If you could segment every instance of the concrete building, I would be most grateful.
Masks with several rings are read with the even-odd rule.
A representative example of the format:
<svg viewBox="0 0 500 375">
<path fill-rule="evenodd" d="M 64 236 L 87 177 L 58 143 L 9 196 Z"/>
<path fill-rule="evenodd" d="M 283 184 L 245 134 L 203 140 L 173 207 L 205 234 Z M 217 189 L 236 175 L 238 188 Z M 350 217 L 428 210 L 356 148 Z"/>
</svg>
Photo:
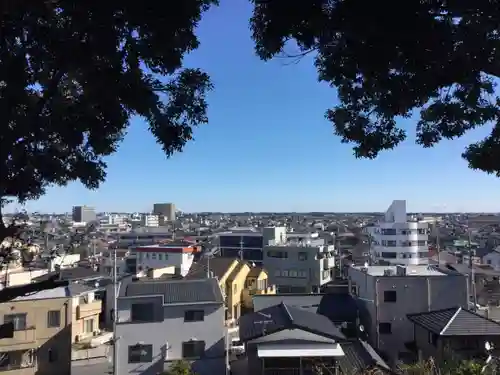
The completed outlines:
<svg viewBox="0 0 500 375">
<path fill-rule="evenodd" d="M 155 214 L 153 215 L 146 214 L 141 216 L 141 225 L 145 227 L 159 227 L 160 225 L 160 216 Z"/>
<path fill-rule="evenodd" d="M 332 280 L 335 265 L 334 252 L 335 250 L 334 245 L 325 245 L 322 239 L 299 241 L 288 241 L 264 247 L 262 266 L 268 271 L 271 283 L 276 285 L 279 293 L 303 293 L 318 292 L 322 286 Z"/>
<path fill-rule="evenodd" d="M 391 264 L 412 265 L 428 264 L 429 260 L 429 247 L 428 243 L 429 225 L 427 222 L 422 222 L 418 221 L 414 218 L 407 218 L 406 204 L 406 200 L 394 200 L 387 210 L 383 219 L 373 226 L 364 228 L 365 233 L 369 234 L 372 238 L 372 244 L 371 255 L 375 262 L 380 261 L 384 261 Z"/>
<path fill-rule="evenodd" d="M 192 363 L 193 370 L 200 375 L 222 374 L 225 370 L 225 355 L 224 299 L 216 278 L 211 279 L 164 281 L 138 281 L 130 283 L 121 291 L 118 300 L 118 319 L 116 333 L 119 338 L 117 343 L 119 374 L 154 374 L 163 373 L 172 361 L 183 359 Z"/>
<path fill-rule="evenodd" d="M 175 221 L 176 219 L 176 211 L 175 204 L 171 203 L 155 203 L 153 207 L 153 214 L 161 216 L 167 221 Z"/>
<path fill-rule="evenodd" d="M 261 232 L 254 228 L 234 228 L 230 231 L 218 234 L 218 239 L 220 251 L 222 257 L 233 258 L 237 257 L 249 261 L 258 263 L 262 262 L 263 256 L 263 248 L 271 243 L 278 242 L 283 242 L 287 240 L 286 227 L 264 227 Z"/>
<path fill-rule="evenodd" d="M 2 318 L 2 324 L 12 323 L 14 328 L 13 337 L 0 339 L 0 370 L 13 375 L 51 375 L 55 374 L 70 375 L 71 371 L 72 316 L 72 286 L 41 291 L 33 294 L 17 298 L 11 301 L 0 304 L 0 314 Z"/>
<path fill-rule="evenodd" d="M 94 208 L 86 206 L 74 206 L 72 212 L 72 219 L 74 222 L 83 223 L 88 223 L 94 221 L 98 220 L 97 219 L 96 213 Z"/>
<path fill-rule="evenodd" d="M 195 254 L 201 251 L 200 247 L 181 241 L 174 241 L 166 243 L 148 246 L 142 246 L 134 248 L 131 252 L 131 256 L 135 255 L 137 267 L 137 271 L 146 270 L 150 268 L 163 268 L 169 266 L 174 266 L 178 275 L 185 276 L 189 271 L 193 263 Z"/>
<path fill-rule="evenodd" d="M 407 319 L 406 315 L 456 307 L 468 307 L 468 278 L 460 273 L 422 265 L 412 265 L 410 266 L 353 266 L 348 269 L 348 279 L 351 293 L 356 296 L 361 306 L 360 320 L 371 341 L 372 346 L 382 352 L 392 361 L 412 356 L 407 345 L 413 341 L 414 333 L 413 324 Z"/>
</svg>

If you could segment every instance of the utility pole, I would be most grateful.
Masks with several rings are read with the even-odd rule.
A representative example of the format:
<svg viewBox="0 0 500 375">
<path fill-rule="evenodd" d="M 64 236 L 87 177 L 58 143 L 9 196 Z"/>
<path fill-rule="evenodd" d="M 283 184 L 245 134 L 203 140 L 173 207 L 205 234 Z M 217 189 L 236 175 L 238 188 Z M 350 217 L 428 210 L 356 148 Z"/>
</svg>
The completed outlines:
<svg viewBox="0 0 500 375">
<path fill-rule="evenodd" d="M 211 254 L 207 254 L 207 265 L 206 270 L 207 274 L 207 278 L 210 278 L 211 277 L 210 266 L 210 262 Z"/>
<path fill-rule="evenodd" d="M 243 254 L 243 249 L 244 241 L 243 243 L 243 238 L 242 236 L 239 244 L 240 244 L 239 256 L 241 261 L 245 260 L 244 259 Z"/>
<path fill-rule="evenodd" d="M 471 232 L 469 226 L 469 222 L 467 219 L 468 244 L 469 254 L 469 266 L 471 271 L 470 276 L 470 293 L 472 293 L 474 306 L 473 307 L 473 311 L 477 310 L 476 309 L 476 303 L 477 297 L 476 293 L 475 276 L 475 272 L 472 259 L 473 257 L 472 243 Z"/>
<path fill-rule="evenodd" d="M 118 250 L 114 249 L 113 264 L 113 282 L 114 294 L 113 301 L 114 305 L 113 307 L 114 311 L 113 318 L 113 375 L 119 375 L 118 368 L 118 339 L 116 331 L 118 319 L 117 299 L 118 297 L 118 287 L 117 264 L 117 251 Z"/>
<path fill-rule="evenodd" d="M 438 267 L 440 264 L 440 251 L 441 253 L 440 246 L 440 233 L 439 228 L 437 224 L 437 220 L 435 220 L 436 239 L 436 247 L 437 253 Z"/>
</svg>

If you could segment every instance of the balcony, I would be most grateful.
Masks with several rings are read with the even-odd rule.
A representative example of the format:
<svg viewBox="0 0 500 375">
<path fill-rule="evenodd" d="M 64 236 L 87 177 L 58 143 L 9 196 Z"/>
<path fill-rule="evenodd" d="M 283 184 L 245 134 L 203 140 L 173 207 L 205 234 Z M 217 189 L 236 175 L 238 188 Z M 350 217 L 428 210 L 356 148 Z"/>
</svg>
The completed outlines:
<svg viewBox="0 0 500 375">
<path fill-rule="evenodd" d="M 4 338 L 0 339 L 0 351 L 25 350 L 31 349 L 37 347 L 36 330 L 34 326 L 30 326 L 22 330 L 17 330 L 13 332 L 13 338 Z"/>
<path fill-rule="evenodd" d="M 86 318 L 92 316 L 94 316 L 101 313 L 102 305 L 102 301 L 98 300 L 91 301 L 93 302 L 78 305 L 76 311 L 76 315 L 78 320 Z"/>
<path fill-rule="evenodd" d="M 266 288 L 262 289 L 251 289 L 249 290 L 249 294 L 250 296 L 257 295 L 261 295 L 276 294 L 276 287 L 275 285 L 271 285 Z"/>
</svg>

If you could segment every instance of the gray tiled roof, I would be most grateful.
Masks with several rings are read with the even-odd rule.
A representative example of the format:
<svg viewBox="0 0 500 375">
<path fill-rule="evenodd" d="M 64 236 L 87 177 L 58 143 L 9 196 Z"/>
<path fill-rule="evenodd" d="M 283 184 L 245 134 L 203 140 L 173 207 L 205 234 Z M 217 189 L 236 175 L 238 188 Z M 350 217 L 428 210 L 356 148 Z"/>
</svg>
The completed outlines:
<svg viewBox="0 0 500 375">
<path fill-rule="evenodd" d="M 239 327 L 240 339 L 245 342 L 260 337 L 287 329 L 298 329 L 337 340 L 344 340 L 345 336 L 340 331 L 327 317 L 308 311 L 281 303 L 281 304 L 269 307 L 256 312 L 244 315 L 240 318 Z"/>
<path fill-rule="evenodd" d="M 235 259 L 231 258 L 216 257 L 209 260 L 205 258 L 201 259 L 197 262 L 193 263 L 188 273 L 185 277 L 187 279 L 203 279 L 207 277 L 207 268 L 209 267 L 212 274 L 219 279 L 223 277 Z"/>
<path fill-rule="evenodd" d="M 223 303 L 223 297 L 216 278 L 209 279 L 181 280 L 138 281 L 132 282 L 126 286 L 125 296 L 129 297 L 136 296 L 150 296 L 159 295 L 163 296 L 164 304 L 179 304 L 202 303 Z"/>
<path fill-rule="evenodd" d="M 342 343 L 341 345 L 345 355 L 338 359 L 340 368 L 345 374 L 364 374 L 373 369 L 377 369 L 383 373 L 391 373 L 389 366 L 385 362 L 375 351 L 369 344 L 363 341 L 354 341 L 347 343 Z"/>
<path fill-rule="evenodd" d="M 414 323 L 432 332 L 441 336 L 470 336 L 493 335 L 500 335 L 500 324 L 492 320 L 488 319 L 473 312 L 459 307 L 416 314 L 412 314 L 408 315 L 408 319 Z"/>
</svg>

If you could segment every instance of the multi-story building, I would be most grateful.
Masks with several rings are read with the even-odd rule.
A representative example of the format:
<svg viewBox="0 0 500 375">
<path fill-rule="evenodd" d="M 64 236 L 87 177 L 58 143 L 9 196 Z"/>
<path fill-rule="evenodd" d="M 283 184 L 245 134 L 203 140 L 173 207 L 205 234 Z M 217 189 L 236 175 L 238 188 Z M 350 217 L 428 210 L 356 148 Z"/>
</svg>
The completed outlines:
<svg viewBox="0 0 500 375">
<path fill-rule="evenodd" d="M 132 246 L 139 246 L 150 245 L 164 241 L 172 239 L 173 236 L 171 232 L 152 230 L 155 228 L 151 228 L 151 230 L 143 231 L 138 230 L 125 233 L 120 233 L 116 235 L 116 240 L 111 242 L 110 243 L 111 247 L 119 247 L 126 248 Z"/>
<path fill-rule="evenodd" d="M 154 215 L 156 214 L 150 215 L 151 214 L 146 214 L 141 216 L 141 225 L 145 227 L 159 227 L 160 223 L 160 219 L 159 215 Z"/>
<path fill-rule="evenodd" d="M 70 375 L 71 371 L 71 346 L 73 338 L 81 334 L 80 329 L 85 331 L 86 323 L 86 313 L 91 310 L 94 316 L 94 305 L 91 301 L 89 311 L 88 304 L 81 303 L 75 306 L 74 301 L 90 292 L 83 285 L 73 284 L 66 287 L 59 287 L 16 298 L 11 301 L 0 304 L 0 314 L 3 324 L 12 324 L 14 329 L 12 337 L 0 338 L 0 372 L 4 371 L 10 375 L 51 375 L 55 374 Z M 97 328 L 93 325 L 92 330 Z"/>
<path fill-rule="evenodd" d="M 184 276 L 188 273 L 194 260 L 196 254 L 202 251 L 200 247 L 184 241 L 173 241 L 162 244 L 135 247 L 131 252 L 131 256 L 135 256 L 138 271 L 146 270 L 150 268 L 163 268 L 169 266 L 174 266 L 177 274 Z"/>
<path fill-rule="evenodd" d="M 428 264 L 429 258 L 429 248 L 428 241 L 429 227 L 427 222 L 420 222 L 415 218 L 408 218 L 406 208 L 406 200 L 394 200 L 386 212 L 384 218 L 373 226 L 364 228 L 365 233 L 370 234 L 372 247 L 371 252 L 372 259 L 376 262 L 381 261 L 387 262 L 391 264 L 412 265 Z"/>
<path fill-rule="evenodd" d="M 271 243 L 277 242 L 275 243 L 285 242 L 287 237 L 286 227 L 266 227 L 259 231 L 254 228 L 243 228 L 245 229 L 234 228 L 228 232 L 221 233 L 218 235 L 218 239 L 221 257 L 233 258 L 237 257 L 241 259 L 257 263 L 262 262 L 263 256 L 263 248 Z"/>
<path fill-rule="evenodd" d="M 74 222 L 83 223 L 87 223 L 91 222 L 96 221 L 97 217 L 96 213 L 94 208 L 86 206 L 74 206 L 72 212 L 72 219 Z"/>
<path fill-rule="evenodd" d="M 265 247 L 262 262 L 264 268 L 268 271 L 271 282 L 276 285 L 279 293 L 302 293 L 319 292 L 322 286 L 332 280 L 335 266 L 335 262 L 334 255 L 335 249 L 334 245 L 325 245 L 322 239 L 298 241 L 289 241 Z"/>
<path fill-rule="evenodd" d="M 413 325 L 407 318 L 407 314 L 412 314 L 456 307 L 468 308 L 468 278 L 460 273 L 424 265 L 401 266 L 352 266 L 347 270 L 351 293 L 356 296 L 362 308 L 360 319 L 374 347 L 385 354 L 392 361 L 413 356 L 407 345 L 413 341 Z"/>
<path fill-rule="evenodd" d="M 153 214 L 163 217 L 166 221 L 175 221 L 176 219 L 176 209 L 174 204 L 172 203 L 155 203 L 153 207 Z"/>
<path fill-rule="evenodd" d="M 118 372 L 122 374 L 154 374 L 163 373 L 172 361 L 184 359 L 192 363 L 193 368 L 198 375 L 220 374 L 225 372 L 225 356 L 224 299 L 217 280 L 213 277 L 208 279 L 190 280 L 135 281 L 125 286 L 118 299 L 118 322 L 116 328 L 118 354 L 117 358 Z"/>
</svg>

